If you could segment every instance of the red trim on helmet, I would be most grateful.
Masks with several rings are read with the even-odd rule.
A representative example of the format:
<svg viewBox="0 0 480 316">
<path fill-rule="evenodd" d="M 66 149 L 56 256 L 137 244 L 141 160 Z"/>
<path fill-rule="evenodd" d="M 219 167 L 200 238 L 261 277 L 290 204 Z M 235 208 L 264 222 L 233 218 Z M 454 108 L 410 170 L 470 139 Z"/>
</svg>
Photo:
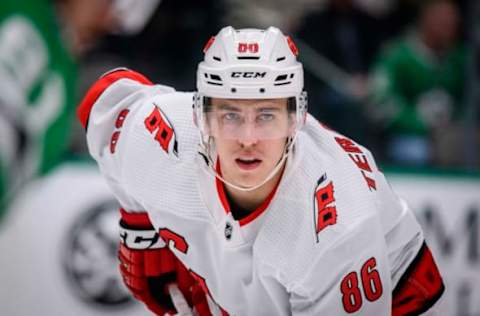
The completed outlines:
<svg viewBox="0 0 480 316">
<path fill-rule="evenodd" d="M 215 36 L 211 36 L 207 42 L 206 43 L 203 49 L 203 52 L 206 53 L 211 46 L 215 40 Z"/>
<path fill-rule="evenodd" d="M 292 52 L 295 56 L 298 56 L 299 52 L 299 51 L 296 45 L 293 41 L 290 36 L 288 36 L 286 37 L 288 44 L 288 45 Z"/>
<path fill-rule="evenodd" d="M 118 69 L 120 70 L 115 70 L 103 76 L 93 84 L 79 105 L 77 109 L 77 116 L 83 127 L 86 128 L 88 124 L 89 115 L 93 106 L 102 93 L 111 85 L 115 82 L 121 79 L 131 79 L 140 83 L 148 85 L 154 85 L 151 81 L 139 73 L 130 70 L 122 69 Z"/>
</svg>

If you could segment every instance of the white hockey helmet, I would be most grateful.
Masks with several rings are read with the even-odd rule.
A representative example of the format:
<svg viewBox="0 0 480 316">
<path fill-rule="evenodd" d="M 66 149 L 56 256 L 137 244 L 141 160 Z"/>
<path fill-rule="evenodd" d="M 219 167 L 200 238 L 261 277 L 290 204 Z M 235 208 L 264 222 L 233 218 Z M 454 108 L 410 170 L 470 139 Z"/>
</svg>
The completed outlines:
<svg viewBox="0 0 480 316">
<path fill-rule="evenodd" d="M 259 99 L 290 98 L 293 102 L 293 108 L 296 112 L 296 130 L 300 129 L 305 121 L 307 106 L 307 96 L 303 89 L 303 71 L 302 64 L 297 59 L 298 50 L 290 37 L 285 36 L 278 28 L 270 27 L 266 30 L 256 29 L 242 29 L 236 30 L 230 26 L 226 26 L 215 37 L 211 37 L 204 49 L 205 56 L 203 61 L 199 63 L 197 71 L 197 92 L 195 98 L 195 113 L 197 125 L 202 130 L 199 120 L 203 117 L 205 97 L 236 99 Z"/>
</svg>

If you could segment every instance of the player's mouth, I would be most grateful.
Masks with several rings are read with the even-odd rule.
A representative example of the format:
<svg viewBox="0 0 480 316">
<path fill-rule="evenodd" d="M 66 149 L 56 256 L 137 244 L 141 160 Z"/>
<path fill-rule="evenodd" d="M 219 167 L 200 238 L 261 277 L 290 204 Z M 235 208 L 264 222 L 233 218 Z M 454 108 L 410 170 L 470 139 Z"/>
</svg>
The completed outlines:
<svg viewBox="0 0 480 316">
<path fill-rule="evenodd" d="M 262 162 L 260 159 L 252 158 L 239 158 L 235 159 L 236 164 L 238 165 L 240 169 L 247 171 L 253 170 L 257 168 L 261 163 Z"/>
</svg>

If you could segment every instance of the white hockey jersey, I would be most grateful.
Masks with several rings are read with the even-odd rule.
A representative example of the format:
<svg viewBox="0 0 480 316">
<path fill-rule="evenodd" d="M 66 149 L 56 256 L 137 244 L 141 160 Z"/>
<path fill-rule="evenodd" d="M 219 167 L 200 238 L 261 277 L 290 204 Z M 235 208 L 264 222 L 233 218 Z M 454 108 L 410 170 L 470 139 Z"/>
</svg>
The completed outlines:
<svg viewBox="0 0 480 316">
<path fill-rule="evenodd" d="M 232 315 L 389 315 L 392 311 L 392 292 L 402 278 L 414 276 L 418 266 L 425 267 L 418 255 L 424 244 L 422 232 L 409 207 L 393 193 L 368 150 L 345 137 L 324 127 L 310 115 L 300 132 L 278 187 L 259 208 L 241 220 L 234 220 L 224 192 L 223 184 L 205 172 L 206 162 L 199 152 L 199 135 L 192 118 L 192 93 L 177 92 L 170 87 L 149 84 L 147 80 L 134 72 L 121 70 L 106 75 L 94 85 L 79 109 L 79 116 L 87 128 L 88 147 L 120 203 L 129 212 L 147 211 L 152 223 L 177 257 L 202 282 L 217 310 Z M 435 283 L 435 299 L 424 303 L 423 312 L 441 295 L 443 288 L 441 279 Z"/>
</svg>

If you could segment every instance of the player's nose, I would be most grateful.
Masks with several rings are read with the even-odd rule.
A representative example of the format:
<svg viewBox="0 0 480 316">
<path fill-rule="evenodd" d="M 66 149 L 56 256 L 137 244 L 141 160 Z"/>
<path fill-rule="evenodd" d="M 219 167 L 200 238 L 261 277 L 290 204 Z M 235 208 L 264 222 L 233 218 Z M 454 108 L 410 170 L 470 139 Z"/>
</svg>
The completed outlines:
<svg viewBox="0 0 480 316">
<path fill-rule="evenodd" d="M 246 147 L 253 146 L 258 143 L 258 136 L 256 132 L 255 124 L 250 122 L 246 122 L 241 126 L 243 127 L 239 130 L 238 139 L 237 137 L 238 142 L 242 147 Z"/>
</svg>

